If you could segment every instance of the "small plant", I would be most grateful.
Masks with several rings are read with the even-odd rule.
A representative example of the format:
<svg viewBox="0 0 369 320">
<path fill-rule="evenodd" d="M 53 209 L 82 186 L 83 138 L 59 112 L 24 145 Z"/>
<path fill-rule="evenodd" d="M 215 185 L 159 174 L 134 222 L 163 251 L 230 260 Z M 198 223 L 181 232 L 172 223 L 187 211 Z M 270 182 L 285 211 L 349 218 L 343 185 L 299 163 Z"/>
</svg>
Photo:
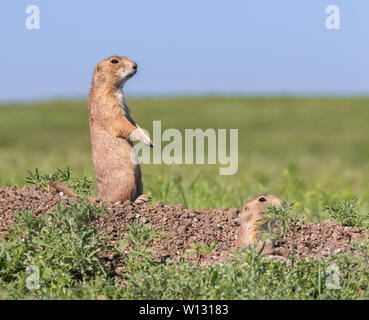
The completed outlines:
<svg viewBox="0 0 369 320">
<path fill-rule="evenodd" d="M 363 256 L 367 263 L 369 263 L 369 238 L 367 235 L 365 239 L 365 240 L 359 242 L 355 241 L 351 242 L 350 245 L 351 248 L 357 250 L 361 252 Z"/>
<path fill-rule="evenodd" d="M 5 281 L 10 281 L 16 278 L 18 272 L 25 270 L 22 262 L 22 256 L 25 250 L 25 246 L 19 239 L 15 239 L 11 242 L 3 241 L 5 240 L 0 239 L 0 280 Z"/>
<path fill-rule="evenodd" d="M 35 185 L 39 187 L 48 189 L 50 187 L 47 183 L 48 180 L 57 181 L 63 183 L 74 191 L 78 194 L 89 195 L 92 193 L 92 183 L 91 179 L 85 176 L 78 178 L 71 178 L 71 170 L 68 166 L 65 170 L 59 169 L 50 174 L 42 174 L 37 167 L 33 172 L 29 170 L 28 172 L 28 176 L 26 177 L 26 181 L 28 184 Z"/>
<path fill-rule="evenodd" d="M 280 206 L 268 206 L 265 210 L 266 216 L 260 220 L 267 222 L 267 231 L 273 239 L 281 241 L 287 232 L 289 225 L 291 225 L 294 229 L 300 222 L 296 214 L 292 214 L 292 210 L 294 206 L 295 202 L 291 203 L 285 203 Z"/>
<path fill-rule="evenodd" d="M 288 230 L 289 226 L 292 228 L 292 245 L 291 243 L 292 250 L 290 258 L 291 258 L 291 265 L 294 266 L 295 260 L 295 230 L 297 226 L 301 224 L 301 221 L 297 218 L 297 214 L 292 214 L 292 210 L 296 202 L 290 203 L 285 203 L 278 207 L 274 206 L 268 206 L 265 210 L 267 214 L 262 220 L 267 220 L 267 229 L 266 233 L 268 237 L 272 239 L 278 243 L 278 242 L 282 241 Z M 265 245 L 265 241 L 263 245 Z"/>
<path fill-rule="evenodd" d="M 330 218 L 339 222 L 341 226 L 346 226 L 353 227 L 351 226 L 368 227 L 369 225 L 369 212 L 364 211 L 362 207 L 360 207 L 358 203 L 358 199 L 355 199 L 347 201 L 340 201 L 329 205 L 324 207 L 325 210 L 327 210 Z"/>
<path fill-rule="evenodd" d="M 214 241 L 209 244 L 211 245 L 205 245 L 207 244 L 201 245 L 202 244 L 192 243 L 191 245 L 194 249 L 194 251 L 187 252 L 186 255 L 187 255 L 191 256 L 196 255 L 196 257 L 200 257 L 209 255 L 214 249 L 217 243 L 215 242 L 217 241 Z"/>
<path fill-rule="evenodd" d="M 106 245 L 107 237 L 102 231 L 90 226 L 90 223 L 98 218 L 101 212 L 102 208 L 97 208 L 90 204 L 82 203 L 73 203 L 69 206 L 59 205 L 55 211 L 51 211 L 41 216 L 34 216 L 32 210 L 21 212 L 15 216 L 16 222 L 12 228 L 11 232 L 12 242 L 16 241 L 20 238 L 24 238 L 24 247 L 20 247 L 19 252 L 24 253 L 23 258 L 24 265 L 31 266 L 35 266 L 40 270 L 41 280 L 43 287 L 52 286 L 68 286 L 73 284 L 74 282 L 93 278 L 97 275 L 106 276 L 107 274 L 104 264 L 99 255 L 103 249 L 111 249 Z"/>
<path fill-rule="evenodd" d="M 115 250 L 125 257 L 125 264 L 129 272 L 131 273 L 148 269 L 149 267 L 158 263 L 155 259 L 153 245 L 154 241 L 162 241 L 166 239 L 163 237 L 164 231 L 160 230 L 156 232 L 151 224 L 143 225 L 140 222 L 136 221 L 133 223 L 127 225 L 129 232 L 125 236 L 125 237 L 118 242 L 118 247 L 115 247 Z"/>
</svg>

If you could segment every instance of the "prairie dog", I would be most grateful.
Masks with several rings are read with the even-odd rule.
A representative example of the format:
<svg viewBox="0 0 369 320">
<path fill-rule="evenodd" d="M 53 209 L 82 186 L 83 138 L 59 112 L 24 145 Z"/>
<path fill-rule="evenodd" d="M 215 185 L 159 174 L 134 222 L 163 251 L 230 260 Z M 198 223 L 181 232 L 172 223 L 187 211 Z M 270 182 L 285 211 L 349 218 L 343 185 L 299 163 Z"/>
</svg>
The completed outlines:
<svg viewBox="0 0 369 320">
<path fill-rule="evenodd" d="M 236 246 L 241 247 L 247 246 L 254 243 L 261 235 L 260 229 L 266 229 L 267 221 L 259 221 L 268 214 L 264 210 L 268 205 L 275 206 L 280 206 L 286 201 L 273 195 L 262 194 L 251 199 L 246 202 L 241 213 L 241 221 L 240 232 L 236 241 Z"/>
<path fill-rule="evenodd" d="M 131 117 L 130 110 L 126 104 L 122 88 L 125 82 L 131 78 L 137 72 L 137 64 L 123 56 L 113 56 L 100 61 L 94 71 L 88 102 L 92 156 L 98 191 L 98 199 L 90 197 L 90 202 L 97 200 L 115 202 L 124 202 L 128 200 L 140 203 L 152 200 L 149 196 L 143 195 L 142 174 L 131 139 L 136 139 L 152 148 L 152 143 L 150 139 Z M 49 181 L 49 186 L 72 197 L 77 196 L 71 190 L 61 183 Z"/>
<path fill-rule="evenodd" d="M 131 78 L 137 71 L 137 64 L 123 56 L 112 56 L 101 61 L 95 69 L 88 102 L 90 125 L 90 130 L 92 149 L 92 155 L 99 197 L 102 201 L 123 202 L 127 200 L 140 202 L 151 199 L 147 196 L 143 196 L 142 174 L 139 163 L 135 163 L 132 158 L 135 153 L 131 139 L 136 139 L 152 148 L 152 143 L 150 139 L 132 119 L 128 106 L 126 105 L 122 89 L 125 82 Z"/>
</svg>

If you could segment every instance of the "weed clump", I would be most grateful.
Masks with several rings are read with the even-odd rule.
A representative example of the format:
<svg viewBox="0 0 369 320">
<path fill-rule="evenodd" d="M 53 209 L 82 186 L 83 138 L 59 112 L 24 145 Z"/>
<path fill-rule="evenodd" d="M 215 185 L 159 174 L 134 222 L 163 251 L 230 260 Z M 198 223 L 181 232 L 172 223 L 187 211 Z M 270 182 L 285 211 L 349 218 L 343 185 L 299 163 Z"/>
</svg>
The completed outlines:
<svg viewBox="0 0 369 320">
<path fill-rule="evenodd" d="M 84 282 L 98 277 L 107 278 L 109 271 L 104 264 L 99 254 L 102 250 L 109 250 L 107 243 L 107 237 L 102 230 L 98 230 L 90 226 L 90 222 L 98 218 L 103 211 L 103 207 L 95 207 L 88 203 L 78 202 L 67 206 L 59 205 L 55 210 L 39 216 L 35 216 L 33 210 L 27 210 L 15 215 L 16 221 L 9 230 L 10 241 L 0 240 L 0 279 L 6 281 L 23 279 L 26 286 L 27 280 L 37 272 L 37 278 L 33 280 L 38 284 L 34 288 L 40 288 L 51 291 L 73 286 L 80 281 Z"/>
<path fill-rule="evenodd" d="M 80 178 L 73 178 L 71 175 L 71 170 L 68 166 L 67 168 L 63 170 L 58 168 L 52 173 L 44 174 L 37 168 L 33 171 L 28 170 L 28 176 L 26 177 L 26 181 L 28 184 L 35 185 L 41 188 L 49 189 L 47 182 L 49 180 L 55 181 L 63 183 L 68 187 L 78 194 L 85 195 L 91 195 L 92 191 L 92 181 L 89 177 L 84 176 Z"/>
<path fill-rule="evenodd" d="M 359 206 L 358 199 L 354 199 L 347 201 L 340 201 L 329 205 L 324 207 L 325 210 L 327 210 L 330 218 L 339 222 L 341 226 L 346 226 L 351 227 L 355 226 L 362 227 L 369 227 L 369 213 Z"/>
<path fill-rule="evenodd" d="M 293 211 L 294 206 L 295 202 L 289 203 L 284 203 L 280 206 L 268 206 L 265 210 L 266 215 L 261 220 L 267 222 L 267 233 L 269 237 L 277 241 L 282 241 L 287 232 L 290 227 L 294 228 L 301 224 L 302 222 Z"/>
</svg>

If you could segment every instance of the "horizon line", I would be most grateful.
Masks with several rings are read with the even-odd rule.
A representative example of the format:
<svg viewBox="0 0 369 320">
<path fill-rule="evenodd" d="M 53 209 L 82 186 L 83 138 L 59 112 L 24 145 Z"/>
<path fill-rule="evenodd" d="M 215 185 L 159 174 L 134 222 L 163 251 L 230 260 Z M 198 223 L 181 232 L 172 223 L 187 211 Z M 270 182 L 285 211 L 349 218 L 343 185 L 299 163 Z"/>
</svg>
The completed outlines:
<svg viewBox="0 0 369 320">
<path fill-rule="evenodd" d="M 193 99 L 216 98 L 259 98 L 264 98 L 268 99 L 277 98 L 299 98 L 304 99 L 308 98 L 315 99 L 323 98 L 328 99 L 345 99 L 349 98 L 354 99 L 362 99 L 369 98 L 369 93 L 344 93 L 340 94 L 336 93 L 282 93 L 284 92 L 276 93 L 212 93 L 200 93 L 198 94 L 194 93 L 188 94 L 184 93 L 162 94 L 136 94 L 128 95 L 127 98 L 132 100 L 147 99 Z M 43 103 L 53 101 L 83 101 L 88 100 L 88 95 L 62 96 L 56 95 L 52 97 L 46 97 L 23 99 L 9 99 L 0 100 L 0 105 L 9 105 L 32 104 Z"/>
</svg>

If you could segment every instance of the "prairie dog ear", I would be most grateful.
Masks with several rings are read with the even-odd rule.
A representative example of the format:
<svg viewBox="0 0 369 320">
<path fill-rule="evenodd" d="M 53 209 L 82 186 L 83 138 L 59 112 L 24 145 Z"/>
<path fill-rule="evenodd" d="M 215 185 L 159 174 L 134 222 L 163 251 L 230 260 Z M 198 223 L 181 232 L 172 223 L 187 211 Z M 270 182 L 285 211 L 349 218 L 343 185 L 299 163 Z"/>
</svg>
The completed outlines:
<svg viewBox="0 0 369 320">
<path fill-rule="evenodd" d="M 246 203 L 243 207 L 242 212 L 246 212 L 249 208 Z"/>
<path fill-rule="evenodd" d="M 100 71 L 100 67 L 99 64 L 96 68 L 96 72 L 99 72 Z"/>
</svg>

